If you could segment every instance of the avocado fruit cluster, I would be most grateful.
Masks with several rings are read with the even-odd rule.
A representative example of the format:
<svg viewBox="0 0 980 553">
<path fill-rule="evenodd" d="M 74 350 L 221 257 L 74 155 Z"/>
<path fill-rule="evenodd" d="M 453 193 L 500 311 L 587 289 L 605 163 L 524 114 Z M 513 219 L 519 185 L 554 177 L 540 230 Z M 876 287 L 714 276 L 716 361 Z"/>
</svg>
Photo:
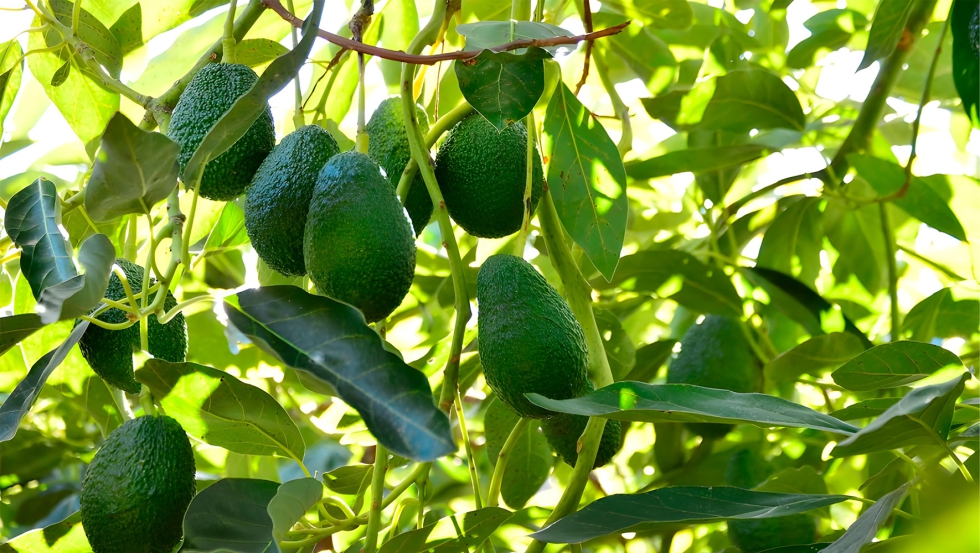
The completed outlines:
<svg viewBox="0 0 980 553">
<path fill-rule="evenodd" d="M 681 350 L 669 364 L 666 382 L 693 385 L 742 393 L 761 392 L 763 384 L 763 375 L 756 358 L 738 320 L 730 317 L 707 315 L 702 323 L 688 328 L 681 341 Z M 690 423 L 686 426 L 693 432 L 707 438 L 721 438 L 729 432 L 733 426 L 725 424 Z"/>
<path fill-rule="evenodd" d="M 206 135 L 239 98 L 249 91 L 258 78 L 254 71 L 245 65 L 230 63 L 213 63 L 205 66 L 195 75 L 182 94 L 174 109 L 167 132 L 168 136 L 181 147 L 178 159 L 182 178 L 186 181 L 197 176 L 183 174 L 187 164 Z M 267 104 L 264 110 L 240 139 L 226 151 L 206 164 L 198 189 L 201 196 L 213 200 L 229 201 L 241 195 L 249 185 L 256 171 L 275 145 L 275 129 L 270 109 Z"/>
<path fill-rule="evenodd" d="M 181 425 L 171 417 L 147 415 L 127 421 L 111 433 L 88 467 L 81 487 L 80 508 L 83 528 L 94 553 L 170 553 L 181 539 L 184 514 L 196 492 L 194 455 L 190 443 Z"/>
<path fill-rule="evenodd" d="M 140 392 L 141 385 L 134 376 L 133 352 L 141 346 L 139 324 L 120 330 L 110 330 L 92 324 L 86 329 L 79 342 L 81 353 L 96 374 L 109 384 L 128 393 L 135 394 Z M 184 315 L 180 312 L 165 324 L 160 324 L 153 313 L 147 317 L 148 350 L 154 357 L 177 363 L 185 361 L 187 352 L 187 329 Z M 121 268 L 132 288 L 138 290 L 144 279 L 144 268 L 122 258 L 117 258 L 114 263 Z M 104 297 L 116 301 L 123 301 L 128 297 L 119 277 L 113 271 Z M 111 308 L 97 315 L 98 320 L 108 323 L 118 324 L 128 321 L 127 314 L 120 309 Z M 164 303 L 164 310 L 173 309 L 177 304 L 176 298 L 168 291 Z M 151 287 L 156 279 L 151 279 Z"/>
<path fill-rule="evenodd" d="M 392 185 L 397 187 L 403 172 L 411 159 L 411 151 L 403 116 L 402 98 L 397 95 L 383 101 L 373 113 L 365 128 L 369 141 L 368 155 L 383 168 Z M 420 172 L 416 172 L 408 193 L 405 205 L 411 219 L 416 236 L 420 234 L 431 219 L 433 208 L 432 202 Z M 422 134 L 427 133 L 429 128 L 427 115 L 421 107 L 416 104 L 416 115 Z"/>
<path fill-rule="evenodd" d="M 435 173 L 450 216 L 471 235 L 486 238 L 498 238 L 508 236 L 518 231 L 523 224 L 528 132 L 521 122 L 512 123 L 500 132 L 480 114 L 475 112 L 454 125 L 437 151 Z M 532 163 L 531 214 L 535 210 L 543 189 L 543 172 L 540 157 L 535 146 Z"/>
<path fill-rule="evenodd" d="M 303 236 L 307 220 L 307 208 L 312 200 L 318 173 L 330 158 L 340 153 L 339 146 L 331 134 L 319 126 L 307 125 L 289 134 L 275 147 L 258 168 L 247 191 L 244 208 L 246 230 L 255 251 L 270 268 L 289 276 L 302 276 L 307 273 L 303 253 Z"/>
</svg>

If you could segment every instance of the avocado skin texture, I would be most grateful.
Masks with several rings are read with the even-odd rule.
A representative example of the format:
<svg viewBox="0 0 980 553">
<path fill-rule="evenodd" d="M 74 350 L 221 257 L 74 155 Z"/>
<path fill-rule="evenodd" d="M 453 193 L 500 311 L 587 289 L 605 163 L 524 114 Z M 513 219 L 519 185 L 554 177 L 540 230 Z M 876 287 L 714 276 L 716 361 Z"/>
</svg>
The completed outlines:
<svg viewBox="0 0 980 553">
<path fill-rule="evenodd" d="M 252 87 L 258 78 L 254 71 L 242 64 L 213 63 L 206 66 L 199 71 L 185 89 L 173 111 L 167 135 L 181 147 L 178 159 L 182 178 L 185 182 L 197 175 L 183 175 L 184 169 L 202 140 L 215 124 L 234 103 Z M 207 163 L 198 190 L 203 197 L 213 200 L 227 201 L 235 198 L 244 192 L 259 166 L 275 145 L 275 129 L 270 109 L 267 104 L 265 109 L 248 130 L 231 148 Z"/>
<path fill-rule="evenodd" d="M 523 202 L 526 180 L 527 131 L 523 123 L 515 122 L 500 132 L 480 114 L 474 112 L 455 125 L 450 131 L 437 152 L 435 172 L 449 213 L 455 221 L 471 235 L 486 238 L 498 238 L 510 235 L 519 230 L 523 221 Z M 535 146 L 532 171 L 531 214 L 535 210 L 542 192 L 543 174 L 540 157 Z"/>
<path fill-rule="evenodd" d="M 141 384 L 134 378 L 133 352 L 140 347 L 139 323 L 122 330 L 108 330 L 92 324 L 84 333 L 79 342 L 81 353 L 94 371 L 109 384 L 131 394 L 140 393 Z M 164 325 L 160 325 L 155 314 L 148 317 L 148 341 L 149 353 L 155 357 L 176 363 L 185 361 L 187 350 L 187 334 L 185 318 L 181 312 Z M 138 292 L 144 277 L 144 268 L 122 258 L 117 258 L 114 263 L 121 267 L 134 292 Z M 125 300 L 127 296 L 118 275 L 112 272 L 105 297 L 117 301 Z M 122 323 L 127 321 L 126 313 L 116 308 L 110 308 L 95 318 L 108 323 Z M 164 304 L 164 310 L 173 309 L 177 304 L 175 297 L 168 291 Z M 151 279 L 150 284 L 155 284 L 155 279 Z"/>
<path fill-rule="evenodd" d="M 681 339 L 681 350 L 668 367 L 667 382 L 688 384 L 743 393 L 759 392 L 762 388 L 762 372 L 757 365 L 755 357 L 747 340 L 742 332 L 739 321 L 733 318 L 714 315 L 708 315 L 701 324 L 690 327 Z M 690 423 L 686 426 L 693 432 L 707 438 L 721 438 L 733 428 L 730 424 Z"/>
<path fill-rule="evenodd" d="M 94 553 L 170 553 L 182 537 L 182 519 L 196 491 L 194 455 L 187 435 L 177 421 L 167 416 L 144 416 L 126 422 L 111 433 L 88 467 L 81 489 L 80 506 L 83 528 Z"/>
<path fill-rule="evenodd" d="M 246 194 L 244 211 L 246 229 L 253 247 L 261 259 L 272 269 L 289 276 L 304 276 L 306 272 L 303 250 L 303 235 L 310 203 L 319 171 L 329 159 L 341 151 L 331 134 L 317 125 L 307 125 L 287 135 L 260 165 Z"/>
<path fill-rule="evenodd" d="M 816 521 L 812 515 L 802 513 L 777 518 L 759 519 L 737 519 L 728 521 L 728 536 L 730 541 L 745 553 L 754 553 L 779 547 L 814 543 L 816 539 Z"/>
<path fill-rule="evenodd" d="M 486 380 L 501 401 L 519 415 L 531 418 L 544 418 L 555 414 L 533 404 L 524 397 L 524 393 L 537 393 L 552 399 L 568 399 L 583 395 L 587 390 L 587 352 L 583 331 L 565 301 L 529 263 L 512 255 L 499 254 L 487 258 L 479 271 L 477 281 L 479 352 Z"/>
<path fill-rule="evenodd" d="M 385 99 L 373 113 L 365 128 L 369 138 L 369 146 L 368 155 L 384 169 L 392 185 L 397 188 L 401 175 L 411 158 L 411 152 L 403 117 L 402 99 L 398 96 Z M 416 172 L 415 177 L 410 187 L 405 206 L 410 216 L 417 237 L 431 220 L 433 205 L 420 172 Z M 428 132 L 429 128 L 426 112 L 416 104 L 416 114 L 423 137 Z"/>
<path fill-rule="evenodd" d="M 308 275 L 320 293 L 352 305 L 361 310 L 369 323 L 384 319 L 397 308 L 410 288 L 414 277 L 416 250 L 411 225 L 388 179 L 381 174 L 379 166 L 366 155 L 352 151 L 340 154 L 330 159 L 318 174 L 304 235 L 304 256 Z"/>
<path fill-rule="evenodd" d="M 584 431 L 589 417 L 560 413 L 542 421 L 542 431 L 549 444 L 568 465 L 574 467 L 578 456 L 577 446 L 578 440 Z M 603 466 L 609 462 L 622 447 L 625 423 L 621 421 L 608 420 L 604 428 L 601 438 L 593 469 Z"/>
</svg>

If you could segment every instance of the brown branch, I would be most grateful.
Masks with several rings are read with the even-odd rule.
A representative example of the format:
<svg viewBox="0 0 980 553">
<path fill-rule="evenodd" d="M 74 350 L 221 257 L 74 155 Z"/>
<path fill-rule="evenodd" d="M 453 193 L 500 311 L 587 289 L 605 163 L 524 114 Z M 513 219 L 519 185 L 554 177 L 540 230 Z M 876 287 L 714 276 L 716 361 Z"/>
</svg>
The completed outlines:
<svg viewBox="0 0 980 553">
<path fill-rule="evenodd" d="M 480 51 L 456 51 L 433 55 L 414 55 L 362 43 L 319 29 L 318 36 L 336 45 L 361 53 L 399 62 L 423 65 L 431 65 L 443 61 L 472 59 L 479 55 Z M 523 39 L 514 41 L 488 49 L 496 53 L 531 47 L 544 47 L 576 44 L 583 41 L 589 41 L 617 34 L 630 24 L 630 20 L 613 27 L 577 36 L 563 36 L 541 39 Z M 296 28 L 302 27 L 303 21 L 288 11 L 279 0 L 262 0 L 263 4 Z"/>
<path fill-rule="evenodd" d="M 594 43 L 593 39 L 586 42 L 585 57 L 582 75 L 575 88 L 574 94 L 577 96 L 587 80 L 590 68 L 590 63 L 591 53 Z M 583 0 L 583 23 L 587 33 L 592 33 L 594 29 L 593 25 L 591 8 L 590 4 L 590 0 Z"/>
</svg>

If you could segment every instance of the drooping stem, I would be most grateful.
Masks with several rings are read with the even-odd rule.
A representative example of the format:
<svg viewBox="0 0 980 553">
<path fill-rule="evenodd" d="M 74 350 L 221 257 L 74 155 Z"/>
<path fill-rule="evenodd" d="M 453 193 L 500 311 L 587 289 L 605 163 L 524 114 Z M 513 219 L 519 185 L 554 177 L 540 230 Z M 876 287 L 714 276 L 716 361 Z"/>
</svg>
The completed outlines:
<svg viewBox="0 0 980 553">
<path fill-rule="evenodd" d="M 375 553 L 377 545 L 381 517 L 383 508 L 382 503 L 384 496 L 384 481 L 387 468 L 388 452 L 379 442 L 376 447 L 375 460 L 371 487 L 371 507 L 369 512 L 365 537 L 365 543 L 361 553 Z"/>
<path fill-rule="evenodd" d="M 884 242 L 887 270 L 891 325 L 890 340 L 895 341 L 899 339 L 901 322 L 898 301 L 898 282 L 895 241 L 886 203 L 878 203 Z"/>
<path fill-rule="evenodd" d="M 528 426 L 529 419 L 521 417 L 511 431 L 499 452 L 492 476 L 487 498 L 487 507 L 493 507 L 498 506 L 503 477 L 511 451 L 513 450 L 522 434 Z"/>
</svg>

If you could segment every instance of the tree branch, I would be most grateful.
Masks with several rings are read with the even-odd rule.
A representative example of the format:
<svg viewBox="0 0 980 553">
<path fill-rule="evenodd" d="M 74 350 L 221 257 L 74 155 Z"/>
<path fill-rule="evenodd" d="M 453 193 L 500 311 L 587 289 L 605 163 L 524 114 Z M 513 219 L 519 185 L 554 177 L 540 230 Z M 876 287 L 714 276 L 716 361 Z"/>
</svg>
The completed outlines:
<svg viewBox="0 0 980 553">
<path fill-rule="evenodd" d="M 583 86 L 586 82 L 589 74 L 591 53 L 594 44 L 594 40 L 587 40 L 584 55 L 585 56 L 582 75 L 579 81 L 576 85 L 574 93 L 577 96 Z M 592 33 L 594 29 L 593 25 L 591 8 L 590 4 L 590 0 L 583 0 L 582 20 L 587 33 Z"/>
</svg>

